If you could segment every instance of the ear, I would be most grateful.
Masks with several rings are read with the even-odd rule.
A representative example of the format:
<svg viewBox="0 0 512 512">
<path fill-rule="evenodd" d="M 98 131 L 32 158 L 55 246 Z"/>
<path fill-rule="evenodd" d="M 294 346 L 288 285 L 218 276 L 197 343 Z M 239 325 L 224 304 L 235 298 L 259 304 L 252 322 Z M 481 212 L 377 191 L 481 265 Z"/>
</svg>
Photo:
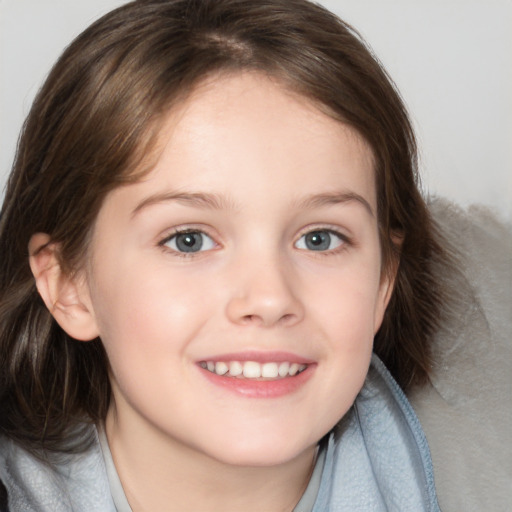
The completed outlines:
<svg viewBox="0 0 512 512">
<path fill-rule="evenodd" d="M 380 327 L 384 318 L 385 313 L 393 292 L 400 261 L 400 253 L 403 241 L 403 235 L 398 233 L 392 233 L 391 238 L 394 248 L 394 252 L 390 255 L 391 261 L 387 264 L 387 268 L 382 269 L 378 295 L 375 313 L 374 330 L 374 335 L 376 334 Z"/>
<path fill-rule="evenodd" d="M 66 333 L 76 339 L 84 341 L 92 340 L 98 336 L 98 331 L 87 284 L 84 274 L 70 275 L 64 272 L 61 266 L 59 254 L 60 249 L 59 244 L 52 242 L 48 234 L 38 233 L 32 236 L 29 243 L 29 261 L 38 291 L 50 313 Z"/>
<path fill-rule="evenodd" d="M 374 335 L 376 334 L 380 327 L 384 318 L 384 315 L 388 305 L 394 288 L 395 274 L 385 272 L 381 279 L 377 300 L 374 318 Z"/>
</svg>

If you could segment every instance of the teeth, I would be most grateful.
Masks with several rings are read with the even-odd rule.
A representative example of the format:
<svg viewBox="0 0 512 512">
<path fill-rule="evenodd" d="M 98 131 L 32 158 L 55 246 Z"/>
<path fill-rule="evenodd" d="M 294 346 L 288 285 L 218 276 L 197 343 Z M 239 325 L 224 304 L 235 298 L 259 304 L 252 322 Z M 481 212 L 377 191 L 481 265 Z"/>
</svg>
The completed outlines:
<svg viewBox="0 0 512 512">
<path fill-rule="evenodd" d="M 289 370 L 289 374 L 293 376 L 297 374 L 299 370 L 299 364 L 295 363 L 293 363 L 292 365 L 291 363 Z"/>
<path fill-rule="evenodd" d="M 269 362 L 262 364 L 252 361 L 241 362 L 237 361 L 223 362 L 204 361 L 199 364 L 205 369 L 220 376 L 236 377 L 250 379 L 276 379 L 294 376 L 308 368 L 306 364 L 302 364 L 286 362 Z"/>
<path fill-rule="evenodd" d="M 217 362 L 215 365 L 215 373 L 219 375 L 223 375 L 227 373 L 229 370 L 229 368 L 227 364 L 223 362 Z"/>
<path fill-rule="evenodd" d="M 276 363 L 266 363 L 262 365 L 261 376 L 265 378 L 276 378 L 279 374 L 278 369 L 279 371 L 278 364 Z"/>
<path fill-rule="evenodd" d="M 261 366 L 260 364 L 256 362 L 248 361 L 243 366 L 243 373 L 244 377 L 249 378 L 260 378 L 261 376 Z"/>
<path fill-rule="evenodd" d="M 280 377 L 286 377 L 289 373 L 290 364 L 288 362 L 284 362 L 279 365 L 278 373 Z"/>
<path fill-rule="evenodd" d="M 243 366 L 238 361 L 234 361 L 230 363 L 229 368 L 229 374 L 232 376 L 238 376 L 242 374 L 243 372 Z"/>
</svg>

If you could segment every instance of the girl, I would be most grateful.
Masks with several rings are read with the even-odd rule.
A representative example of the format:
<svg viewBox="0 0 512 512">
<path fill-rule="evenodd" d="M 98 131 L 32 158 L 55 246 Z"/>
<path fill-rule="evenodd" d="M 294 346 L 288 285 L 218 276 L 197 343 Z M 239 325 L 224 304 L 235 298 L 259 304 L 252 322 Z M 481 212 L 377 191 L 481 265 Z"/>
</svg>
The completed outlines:
<svg viewBox="0 0 512 512">
<path fill-rule="evenodd" d="M 21 138 L 1 217 L 0 341 L 4 357 L 0 382 L 1 419 L 0 478 L 6 487 L 10 510 L 36 511 L 85 510 L 273 511 L 438 510 L 428 449 L 422 430 L 401 389 L 427 382 L 430 365 L 429 343 L 442 307 L 442 297 L 432 271 L 433 262 L 446 260 L 417 185 L 415 140 L 406 111 L 389 78 L 353 29 L 321 7 L 303 0 L 138 0 L 117 9 L 89 27 L 61 56 L 35 101 Z"/>
</svg>

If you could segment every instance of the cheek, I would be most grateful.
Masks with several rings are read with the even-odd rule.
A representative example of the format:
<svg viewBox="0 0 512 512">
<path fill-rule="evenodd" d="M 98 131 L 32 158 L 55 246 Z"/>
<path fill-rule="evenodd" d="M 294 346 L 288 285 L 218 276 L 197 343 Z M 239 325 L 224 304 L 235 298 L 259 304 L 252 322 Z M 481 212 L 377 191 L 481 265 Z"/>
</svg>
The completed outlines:
<svg viewBox="0 0 512 512">
<path fill-rule="evenodd" d="M 153 261 L 137 262 L 118 259 L 116 267 L 97 275 L 98 287 L 94 296 L 95 308 L 98 312 L 98 329 L 107 353 L 113 375 L 121 387 L 130 387 L 129 381 L 136 377 L 141 381 L 155 381 L 155 375 L 163 374 L 170 386 L 176 374 L 176 366 L 172 372 L 164 365 L 173 364 L 181 366 L 186 362 L 187 350 L 208 328 L 207 324 L 215 317 L 213 309 L 219 300 L 211 294 L 214 287 L 206 286 L 201 276 L 188 274 L 182 271 L 170 272 L 168 267 Z"/>
<path fill-rule="evenodd" d="M 165 409 L 167 397 L 161 389 L 177 389 L 184 384 L 180 371 L 185 351 L 198 326 L 193 320 L 191 313 L 198 310 L 191 307 L 192 302 L 176 293 L 162 282 L 149 279 L 126 279 L 122 285 L 105 290 L 101 300 L 103 306 L 100 318 L 100 337 L 105 348 L 110 365 L 112 384 L 124 398 L 142 410 L 147 406 L 150 413 L 152 407 Z M 115 392 L 117 399 L 119 394 Z"/>
<path fill-rule="evenodd" d="M 316 414 L 319 424 L 331 428 L 343 417 L 350 408 L 363 385 L 369 368 L 373 347 L 373 316 L 369 310 L 373 305 L 368 296 L 363 294 L 359 297 L 354 293 L 349 297 L 332 296 L 332 302 L 325 302 L 321 321 L 322 337 L 326 342 L 325 349 L 320 365 L 322 377 L 317 395 L 319 404 Z"/>
<path fill-rule="evenodd" d="M 322 286 L 311 286 L 307 293 L 309 303 L 314 310 L 322 325 L 329 330 L 329 339 L 341 339 L 348 348 L 353 345 L 356 349 L 363 340 L 373 340 L 375 321 L 380 310 L 379 277 L 379 272 L 370 266 L 364 266 L 360 271 L 353 267 L 342 271 L 325 279 Z"/>
</svg>

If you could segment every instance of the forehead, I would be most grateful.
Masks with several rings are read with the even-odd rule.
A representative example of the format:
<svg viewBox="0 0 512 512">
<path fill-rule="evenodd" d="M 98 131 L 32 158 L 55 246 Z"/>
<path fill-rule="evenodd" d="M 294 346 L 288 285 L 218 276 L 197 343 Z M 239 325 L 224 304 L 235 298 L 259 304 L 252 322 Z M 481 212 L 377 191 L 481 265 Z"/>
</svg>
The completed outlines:
<svg viewBox="0 0 512 512">
<path fill-rule="evenodd" d="M 214 76 L 198 84 L 186 98 L 171 108 L 160 128 L 152 169 L 138 183 L 110 193 L 132 203 L 136 201 L 140 204 L 160 195 L 206 193 L 222 198 L 224 204 L 239 210 L 245 205 L 251 204 L 257 208 L 277 203 L 287 206 L 303 204 L 306 196 L 321 195 L 352 194 L 362 197 L 372 212 L 376 211 L 375 183 L 372 150 L 355 130 L 321 111 L 317 104 L 283 86 L 279 81 L 260 73 L 245 72 L 232 75 Z"/>
<path fill-rule="evenodd" d="M 240 171 L 231 177 L 244 180 L 264 178 L 265 174 L 271 174 L 276 182 L 289 178 L 284 171 L 284 166 L 292 166 L 301 177 L 322 188 L 322 180 L 341 179 L 344 170 L 357 167 L 362 171 L 358 177 L 360 181 L 366 180 L 365 188 L 372 187 L 374 182 L 374 161 L 371 148 L 354 129 L 324 113 L 316 103 L 288 89 L 275 79 L 254 71 L 230 75 L 214 76 L 200 83 L 186 99 L 171 109 L 160 131 L 157 162 L 149 176 L 153 177 L 167 175 L 172 179 L 191 180 L 206 179 L 207 169 L 211 179 L 204 184 L 214 186 L 218 184 L 224 167 L 236 165 Z M 319 173 L 319 166 L 330 172 Z M 289 182 L 291 188 L 295 183 Z"/>
</svg>

